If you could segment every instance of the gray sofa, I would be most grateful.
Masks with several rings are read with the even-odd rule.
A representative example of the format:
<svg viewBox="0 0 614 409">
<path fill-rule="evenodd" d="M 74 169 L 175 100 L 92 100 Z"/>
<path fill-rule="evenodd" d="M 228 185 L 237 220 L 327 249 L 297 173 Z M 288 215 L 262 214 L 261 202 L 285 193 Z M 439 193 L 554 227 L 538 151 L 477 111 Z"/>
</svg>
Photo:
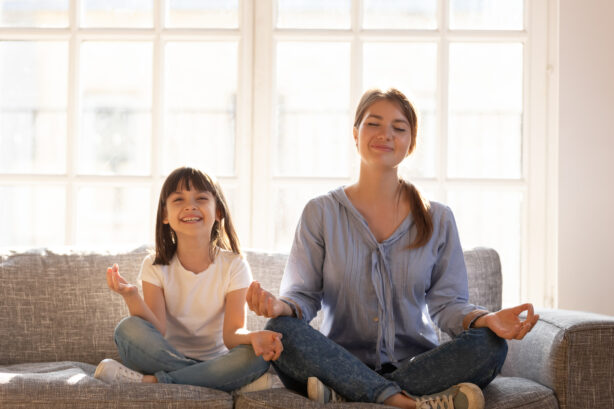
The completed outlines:
<svg viewBox="0 0 614 409">
<path fill-rule="evenodd" d="M 109 385 L 92 378 L 97 362 L 107 357 L 118 358 L 112 335 L 114 327 L 127 311 L 122 299 L 107 289 L 105 278 L 106 267 L 117 261 L 123 274 L 133 282 L 148 248 L 142 247 L 136 249 L 96 252 L 75 249 L 14 251 L 0 251 L 0 408 L 232 408 L 245 409 L 268 408 L 316 408 L 322 406 L 282 387 L 278 380 L 274 389 L 244 394 L 230 394 L 202 387 L 178 385 Z M 565 409 L 588 408 L 614 408 L 614 317 L 578 312 L 554 310 L 539 312 L 543 318 L 523 342 L 509 341 L 509 354 L 501 376 L 484 390 L 487 408 L 556 408 Z M 469 274 L 471 301 L 491 309 L 499 309 L 501 301 L 501 278 L 499 258 L 494 250 L 476 249 L 464 252 Z M 248 251 L 246 255 L 256 279 L 273 291 L 277 290 L 287 255 Z M 250 329 L 262 328 L 265 320 L 250 313 L 247 324 Z M 336 408 L 383 407 L 378 405 L 359 403 L 330 404 Z"/>
</svg>

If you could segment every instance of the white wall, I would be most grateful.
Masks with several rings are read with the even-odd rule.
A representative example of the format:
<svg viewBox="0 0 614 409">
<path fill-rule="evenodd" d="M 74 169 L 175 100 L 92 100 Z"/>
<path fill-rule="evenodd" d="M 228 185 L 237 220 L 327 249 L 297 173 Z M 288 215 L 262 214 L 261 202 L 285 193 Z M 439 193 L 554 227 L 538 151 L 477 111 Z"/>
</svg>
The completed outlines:
<svg viewBox="0 0 614 409">
<path fill-rule="evenodd" d="M 558 308 L 582 310 L 614 315 L 614 0 L 559 0 L 559 112 L 558 129 L 559 133 L 558 198 Z"/>
</svg>

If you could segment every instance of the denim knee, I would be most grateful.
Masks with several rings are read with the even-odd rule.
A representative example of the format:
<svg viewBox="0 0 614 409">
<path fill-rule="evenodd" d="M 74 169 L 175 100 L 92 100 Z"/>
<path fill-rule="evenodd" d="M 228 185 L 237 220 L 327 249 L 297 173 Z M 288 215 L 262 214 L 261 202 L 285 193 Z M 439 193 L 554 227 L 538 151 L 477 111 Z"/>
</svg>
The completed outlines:
<svg viewBox="0 0 614 409">
<path fill-rule="evenodd" d="M 114 331 L 114 339 L 117 346 L 123 341 L 127 340 L 134 341 L 138 343 L 139 338 L 143 337 L 145 326 L 152 326 L 147 321 L 139 317 L 135 316 L 130 316 L 121 320 L 117 325 Z"/>
<path fill-rule="evenodd" d="M 480 349 L 484 354 L 482 378 L 478 380 L 475 383 L 482 388 L 486 387 L 500 372 L 507 356 L 508 348 L 506 340 L 498 336 L 488 328 L 481 328 L 473 331 L 480 331 Z"/>
<path fill-rule="evenodd" d="M 486 350 L 489 351 L 489 357 L 490 357 L 492 366 L 496 367 L 498 373 L 505 362 L 508 350 L 508 345 L 505 339 L 498 336 L 492 331 L 489 329 L 485 328 L 481 329 L 484 333 L 484 345 Z"/>
<path fill-rule="evenodd" d="M 297 324 L 304 322 L 296 318 L 285 316 L 280 317 L 272 318 L 265 324 L 265 329 L 268 330 L 281 333 L 284 335 L 287 333 L 292 331 L 292 328 L 295 328 Z"/>
</svg>

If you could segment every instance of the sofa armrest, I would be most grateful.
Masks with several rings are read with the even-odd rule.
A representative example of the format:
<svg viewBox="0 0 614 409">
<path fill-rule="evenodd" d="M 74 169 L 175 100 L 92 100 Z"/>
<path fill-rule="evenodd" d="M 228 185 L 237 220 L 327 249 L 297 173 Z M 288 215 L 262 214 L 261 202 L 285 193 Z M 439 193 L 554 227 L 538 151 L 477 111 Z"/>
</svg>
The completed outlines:
<svg viewBox="0 0 614 409">
<path fill-rule="evenodd" d="M 560 409 L 584 408 L 614 408 L 614 317 L 583 312 L 560 310 L 539 310 L 540 320 L 531 332 L 521 341 L 508 341 L 509 350 L 507 358 L 502 370 L 502 375 L 527 378 L 553 389 L 559 402 Z"/>
</svg>

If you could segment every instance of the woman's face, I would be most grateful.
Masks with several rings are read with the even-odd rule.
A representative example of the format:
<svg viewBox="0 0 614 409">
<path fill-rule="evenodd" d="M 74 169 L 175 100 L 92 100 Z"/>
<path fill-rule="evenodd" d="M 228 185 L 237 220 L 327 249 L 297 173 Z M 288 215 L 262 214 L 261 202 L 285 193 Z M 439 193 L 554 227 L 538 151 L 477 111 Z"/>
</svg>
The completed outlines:
<svg viewBox="0 0 614 409">
<path fill-rule="evenodd" d="M 397 167 L 408 154 L 411 141 L 411 128 L 408 120 L 403 113 L 397 103 L 384 99 L 374 103 L 367 109 L 361 122 L 353 132 L 357 148 L 362 161 L 366 164 L 378 167 L 388 167 L 393 168 Z"/>
</svg>

